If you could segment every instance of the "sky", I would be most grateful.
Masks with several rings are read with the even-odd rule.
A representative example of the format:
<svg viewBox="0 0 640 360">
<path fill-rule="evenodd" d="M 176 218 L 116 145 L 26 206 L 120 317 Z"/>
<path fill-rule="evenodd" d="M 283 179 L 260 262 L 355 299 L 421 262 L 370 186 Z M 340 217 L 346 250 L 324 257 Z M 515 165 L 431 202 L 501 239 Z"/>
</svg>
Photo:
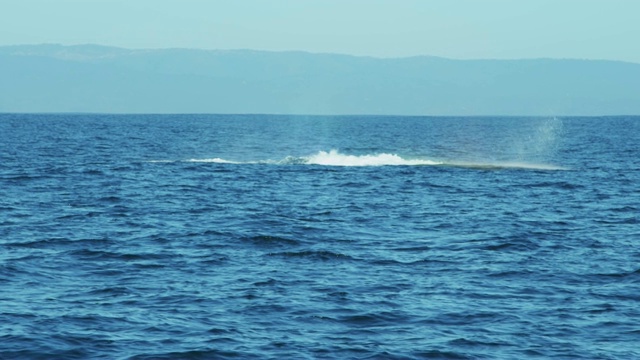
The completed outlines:
<svg viewBox="0 0 640 360">
<path fill-rule="evenodd" d="M 276 51 L 298 50 L 319 53 L 337 53 L 388 58 L 426 55 L 460 59 L 503 59 L 548 58 L 603 59 L 640 63 L 640 0 L 0 0 L 0 45 L 56 43 L 65 45 L 92 44 L 132 48 L 250 49 Z"/>
</svg>

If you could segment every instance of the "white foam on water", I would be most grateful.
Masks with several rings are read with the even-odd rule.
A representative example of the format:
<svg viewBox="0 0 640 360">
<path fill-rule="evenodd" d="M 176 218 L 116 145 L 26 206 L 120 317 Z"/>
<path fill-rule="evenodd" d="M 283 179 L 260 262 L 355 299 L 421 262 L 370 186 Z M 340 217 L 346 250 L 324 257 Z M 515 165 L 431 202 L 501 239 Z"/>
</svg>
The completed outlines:
<svg viewBox="0 0 640 360">
<path fill-rule="evenodd" d="M 207 159 L 191 159 L 185 160 L 185 162 L 204 163 L 214 163 L 233 164 L 242 164 L 242 162 L 238 162 L 226 160 L 221 158 L 211 158 Z"/>
<path fill-rule="evenodd" d="M 408 165 L 438 165 L 442 163 L 426 159 L 406 159 L 394 154 L 383 153 L 370 155 L 352 155 L 342 154 L 335 150 L 330 150 L 329 152 L 321 151 L 306 158 L 306 164 L 333 166 L 369 166 Z"/>
<path fill-rule="evenodd" d="M 567 170 L 567 168 L 550 164 L 525 162 L 521 161 L 468 161 L 446 160 L 441 161 L 424 158 L 405 158 L 399 155 L 391 153 L 382 153 L 358 155 L 341 154 L 338 150 L 333 149 L 329 151 L 321 151 L 309 156 L 300 157 L 288 156 L 283 159 L 279 160 L 241 161 L 233 161 L 217 157 L 213 158 L 193 159 L 183 160 L 183 162 L 202 163 L 235 164 L 257 164 L 280 165 L 309 165 L 355 167 L 376 166 L 442 166 L 459 167 L 479 169 L 517 169 L 540 170 Z M 152 162 L 172 162 L 165 160 L 153 160 Z"/>
</svg>

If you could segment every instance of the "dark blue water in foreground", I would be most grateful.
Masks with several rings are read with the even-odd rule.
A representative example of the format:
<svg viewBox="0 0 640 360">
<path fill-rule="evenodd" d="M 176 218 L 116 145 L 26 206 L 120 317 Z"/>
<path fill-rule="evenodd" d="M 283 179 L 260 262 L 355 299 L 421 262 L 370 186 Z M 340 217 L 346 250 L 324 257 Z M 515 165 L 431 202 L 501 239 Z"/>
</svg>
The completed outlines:
<svg viewBox="0 0 640 360">
<path fill-rule="evenodd" d="M 0 359 L 333 359 L 509 359 L 538 358 L 631 359 L 640 357 L 640 118 L 474 118 L 145 115 L 0 115 Z"/>
</svg>

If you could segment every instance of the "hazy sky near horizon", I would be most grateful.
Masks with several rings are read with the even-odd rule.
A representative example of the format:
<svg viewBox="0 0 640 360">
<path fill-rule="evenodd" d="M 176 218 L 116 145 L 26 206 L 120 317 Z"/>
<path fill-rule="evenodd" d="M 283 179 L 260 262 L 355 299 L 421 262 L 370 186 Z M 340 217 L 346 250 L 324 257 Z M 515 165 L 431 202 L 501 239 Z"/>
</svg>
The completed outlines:
<svg viewBox="0 0 640 360">
<path fill-rule="evenodd" d="M 640 63 L 640 20 L 640 0 L 0 0 L 0 45 L 54 43 L 68 45 L 89 43 L 130 48 L 171 48 L 293 50 L 387 57 L 429 55 L 460 59 L 479 58 L 538 58 L 542 57 L 621 60 Z"/>
</svg>

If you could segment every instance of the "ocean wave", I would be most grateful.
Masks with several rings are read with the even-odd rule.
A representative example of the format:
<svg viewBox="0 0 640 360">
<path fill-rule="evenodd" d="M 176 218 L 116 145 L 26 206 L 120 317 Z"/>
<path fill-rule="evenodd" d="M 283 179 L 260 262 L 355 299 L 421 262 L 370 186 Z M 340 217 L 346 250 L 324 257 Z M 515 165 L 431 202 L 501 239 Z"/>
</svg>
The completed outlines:
<svg viewBox="0 0 640 360">
<path fill-rule="evenodd" d="M 330 150 L 329 152 L 321 151 L 307 158 L 307 164 L 331 166 L 377 166 L 400 165 L 437 165 L 442 163 L 427 159 L 407 159 L 395 154 L 382 153 L 378 154 L 354 155 L 341 154 L 336 150 Z"/>
<path fill-rule="evenodd" d="M 567 170 L 567 168 L 551 164 L 525 162 L 527 161 L 476 161 L 454 160 L 439 160 L 423 157 L 406 157 L 393 153 L 380 153 L 356 155 L 342 153 L 337 150 L 333 149 L 329 151 L 321 151 L 308 156 L 288 156 L 278 160 L 269 159 L 265 160 L 243 161 L 228 160 L 220 157 L 182 160 L 182 162 L 197 163 L 240 164 L 298 165 L 310 165 L 344 167 L 402 166 L 442 166 L 489 170 L 496 169 L 550 170 Z M 177 162 L 169 160 L 152 160 L 151 163 L 158 163 Z"/>
<path fill-rule="evenodd" d="M 190 159 L 186 160 L 186 162 L 203 163 L 214 163 L 233 164 L 240 164 L 243 162 L 237 162 L 223 159 L 219 158 L 213 158 L 209 159 Z"/>
</svg>

